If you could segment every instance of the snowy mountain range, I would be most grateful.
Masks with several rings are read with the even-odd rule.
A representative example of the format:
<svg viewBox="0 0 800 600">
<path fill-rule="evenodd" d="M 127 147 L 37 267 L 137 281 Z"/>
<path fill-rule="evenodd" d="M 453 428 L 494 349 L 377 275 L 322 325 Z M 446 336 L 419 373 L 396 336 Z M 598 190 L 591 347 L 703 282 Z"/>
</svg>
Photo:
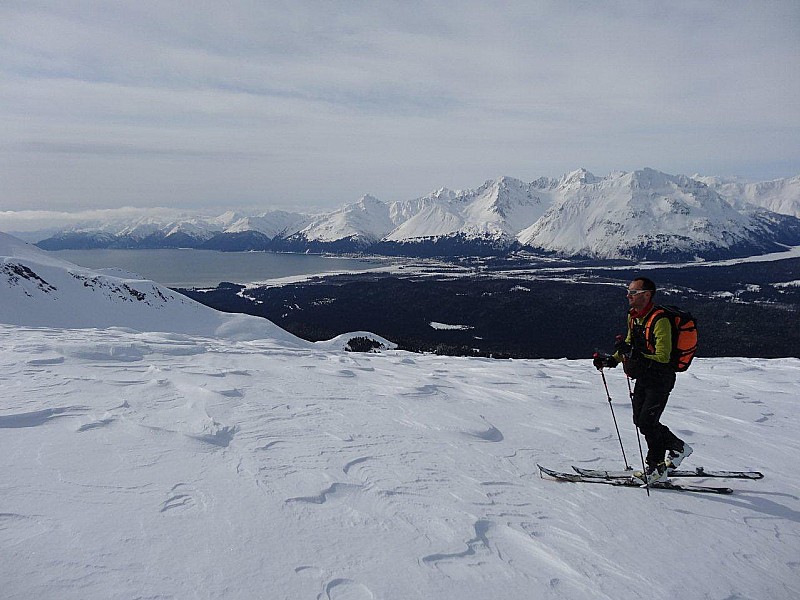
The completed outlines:
<svg viewBox="0 0 800 600">
<path fill-rule="evenodd" d="M 695 448 L 682 468 L 753 469 L 764 473 L 763 481 L 723 480 L 734 492 L 727 496 L 561 482 L 541 478 L 535 465 L 620 469 L 626 448 L 632 464 L 637 443 L 621 369 L 608 373 L 608 389 L 614 397 L 620 433 L 617 437 L 600 377 L 589 360 L 489 360 L 423 355 L 391 350 L 370 354 L 344 352 L 338 342 L 307 344 L 261 318 L 218 313 L 130 273 L 85 270 L 0 233 L 0 482 L 0 577 L 3 599 L 120 600 L 132 598 L 184 598 L 240 600 L 267 598 L 461 600 L 470 598 L 604 600 L 695 598 L 797 599 L 800 490 L 792 474 L 799 451 L 798 359 L 699 358 L 678 381 L 663 419 Z M 721 480 L 677 480 L 715 486 Z"/>
<path fill-rule="evenodd" d="M 705 177 L 696 174 L 693 178 L 706 184 L 735 205 L 740 206 L 751 203 L 777 213 L 800 217 L 800 176 L 763 182 L 751 183 L 741 182 L 731 178 L 713 177 Z"/>
<path fill-rule="evenodd" d="M 386 203 L 368 195 L 333 212 L 316 215 L 279 211 L 250 215 L 225 214 L 215 218 L 194 218 L 160 223 L 151 217 L 121 226 L 71 227 L 37 244 L 48 250 L 71 248 L 146 248 L 185 247 L 224 250 L 268 250 L 308 252 L 370 252 L 380 254 L 423 256 L 500 255 L 517 249 L 542 253 L 608 259 L 686 260 L 730 258 L 761 254 L 800 243 L 800 177 L 769 182 L 746 184 L 720 178 L 676 176 L 651 169 L 613 173 L 600 179 L 582 168 L 559 179 L 542 178 L 530 183 L 507 177 L 491 180 L 476 189 L 457 191 L 442 189 L 417 199 Z"/>
</svg>

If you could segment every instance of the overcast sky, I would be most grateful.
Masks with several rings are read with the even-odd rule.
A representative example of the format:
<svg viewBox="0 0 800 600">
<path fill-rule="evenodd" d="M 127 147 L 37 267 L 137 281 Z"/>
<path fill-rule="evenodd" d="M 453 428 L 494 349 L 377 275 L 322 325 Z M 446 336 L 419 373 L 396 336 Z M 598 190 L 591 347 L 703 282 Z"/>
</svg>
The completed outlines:
<svg viewBox="0 0 800 600">
<path fill-rule="evenodd" d="M 334 208 L 369 193 L 387 202 L 421 196 L 440 187 L 471 188 L 504 174 L 528 181 L 544 176 L 556 177 L 583 166 L 598 175 L 649 167 L 675 174 L 735 175 L 753 181 L 800 175 L 800 1 L 540 2 L 403 1 L 130 0 L 71 1 L 1 0 L 0 7 L 0 210 L 74 211 L 103 208 L 155 206 L 181 208 Z"/>
</svg>

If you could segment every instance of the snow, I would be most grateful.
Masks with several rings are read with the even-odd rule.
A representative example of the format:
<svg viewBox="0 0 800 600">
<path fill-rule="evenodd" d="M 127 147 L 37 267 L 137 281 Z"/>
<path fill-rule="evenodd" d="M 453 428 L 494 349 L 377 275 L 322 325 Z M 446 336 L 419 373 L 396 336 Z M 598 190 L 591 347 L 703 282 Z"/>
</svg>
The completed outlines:
<svg viewBox="0 0 800 600">
<path fill-rule="evenodd" d="M 473 326 L 457 324 L 449 324 L 432 321 L 429 324 L 430 327 L 436 330 L 467 330 L 474 329 Z"/>
<path fill-rule="evenodd" d="M 643 244 L 657 247 L 667 245 L 674 249 L 690 252 L 699 247 L 711 246 L 725 248 L 748 239 L 756 226 L 750 217 L 738 211 L 721 197 L 703 184 L 684 176 L 671 176 L 652 169 L 645 169 L 631 173 L 619 173 L 600 180 L 587 172 L 573 173 L 561 183 L 556 198 L 542 217 L 519 234 L 518 238 L 523 244 L 564 254 L 576 254 L 610 258 L 626 256 L 631 249 Z"/>
<path fill-rule="evenodd" d="M 44 260 L 36 250 L 0 234 L 0 265 L 24 265 L 62 293 L 54 310 L 84 312 L 75 302 L 94 307 L 101 323 L 59 324 L 35 299 L 50 294 L 27 279 L 0 278 L 0 531 L 2 596 L 9 599 L 254 598 L 556 599 L 725 598 L 786 600 L 800 597 L 800 487 L 796 475 L 800 359 L 697 358 L 688 372 L 680 375 L 663 420 L 696 449 L 686 467 L 761 470 L 763 481 L 727 481 L 735 491 L 731 496 L 698 495 L 556 482 L 538 477 L 536 462 L 555 468 L 622 466 L 622 458 L 602 380 L 588 360 L 498 360 L 417 355 L 390 349 L 374 355 L 343 352 L 341 339 L 322 344 L 300 343 L 285 333 L 183 304 L 165 320 L 161 307 L 144 305 L 136 319 L 104 288 L 87 288 L 83 296 L 71 287 L 73 264 Z M 627 457 L 639 460 L 624 376 L 618 368 L 606 374 Z M 244 323 L 265 336 L 225 335 Z M 7 306 L 30 305 L 33 317 Z M 111 305 L 116 307 L 121 323 L 110 324 Z M 151 293 L 140 281 L 125 280 L 130 286 Z"/>
<path fill-rule="evenodd" d="M 264 234 L 272 238 L 304 222 L 308 217 L 302 214 L 283 211 L 269 211 L 256 216 L 245 217 L 241 217 L 225 228 L 225 233 L 240 233 L 250 231 L 256 231 Z"/>
<path fill-rule="evenodd" d="M 309 240 L 317 240 L 330 242 L 352 237 L 359 237 L 371 243 L 379 240 L 395 227 L 389 213 L 389 206 L 369 195 L 365 195 L 356 203 L 347 205 L 336 211 L 317 216 L 298 230 L 298 234 Z"/>
<path fill-rule="evenodd" d="M 404 222 L 384 238 L 390 241 L 403 241 L 447 235 L 454 235 L 460 232 L 465 226 L 465 220 L 452 205 L 445 203 L 436 203 L 424 208 Z"/>
<path fill-rule="evenodd" d="M 522 228 L 535 221 L 545 212 L 548 202 L 542 202 L 537 185 L 508 177 L 502 177 L 496 180 L 490 180 L 477 189 L 458 192 L 442 189 L 427 196 L 410 201 L 392 203 L 391 211 L 399 225 L 385 239 L 392 241 L 406 241 L 460 234 L 470 237 L 513 240 Z"/>
<path fill-rule="evenodd" d="M 745 182 L 717 177 L 704 177 L 696 174 L 693 179 L 704 182 L 719 193 L 733 204 L 741 206 L 748 203 L 763 207 L 777 213 L 800 217 L 800 175 L 794 177 L 763 182 Z"/>
<path fill-rule="evenodd" d="M 0 322 L 34 327 L 83 328 L 123 327 L 136 329 L 239 339 L 271 339 L 282 345 L 300 347 L 309 344 L 266 320 L 246 315 L 225 314 L 204 306 L 154 282 L 135 277 L 128 273 L 109 271 L 100 272 L 74 265 L 0 231 Z"/>
</svg>

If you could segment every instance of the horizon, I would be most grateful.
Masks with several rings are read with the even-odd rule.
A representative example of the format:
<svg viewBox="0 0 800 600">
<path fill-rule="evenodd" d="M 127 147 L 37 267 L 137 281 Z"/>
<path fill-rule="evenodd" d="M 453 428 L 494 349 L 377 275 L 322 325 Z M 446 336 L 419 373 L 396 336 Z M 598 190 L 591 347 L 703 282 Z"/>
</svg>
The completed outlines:
<svg viewBox="0 0 800 600">
<path fill-rule="evenodd" d="M 507 2 L 499 9 L 476 2 L 333 5 L 305 0 L 288 7 L 240 0 L 221 6 L 209 1 L 191 7 L 143 3 L 131 6 L 92 2 L 70 7 L 48 2 L 34 6 L 13 2 L 0 4 L 0 116 L 5 136 L 0 148 L 0 173 L 4 182 L 0 211 L 44 210 L 57 212 L 165 206 L 177 210 L 226 209 L 260 206 L 330 210 L 368 193 L 385 201 L 418 197 L 443 186 L 452 189 L 509 172 L 528 182 L 545 173 L 566 173 L 581 165 L 591 172 L 631 171 L 649 163 L 668 173 L 709 173 L 764 182 L 800 174 L 800 72 L 799 5 L 795 3 L 681 2 L 671 4 Z"/>
</svg>

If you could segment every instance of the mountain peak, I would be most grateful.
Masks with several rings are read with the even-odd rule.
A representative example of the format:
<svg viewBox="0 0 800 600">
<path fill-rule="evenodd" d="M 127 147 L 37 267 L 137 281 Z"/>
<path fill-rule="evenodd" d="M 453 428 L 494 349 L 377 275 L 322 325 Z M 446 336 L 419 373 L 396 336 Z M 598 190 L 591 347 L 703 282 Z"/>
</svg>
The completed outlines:
<svg viewBox="0 0 800 600">
<path fill-rule="evenodd" d="M 384 207 L 387 205 L 386 204 L 374 196 L 368 194 L 364 194 L 359 200 L 356 204 L 362 207 L 373 207 L 377 206 Z"/>
<path fill-rule="evenodd" d="M 631 172 L 615 171 L 600 179 L 583 167 L 555 179 L 541 178 L 530 183 L 505 175 L 486 181 L 478 188 L 454 191 L 444 187 L 416 199 L 385 203 L 369 194 L 334 211 L 311 216 L 277 211 L 233 221 L 220 234 L 220 224 L 238 215 L 229 212 L 214 219 L 171 216 L 170 224 L 155 218 L 138 219 L 118 226 L 109 222 L 81 233 L 57 234 L 39 244 L 46 249 L 117 247 L 204 247 L 222 249 L 239 249 L 243 243 L 230 244 L 228 237 L 256 231 L 269 238 L 246 243 L 265 250 L 353 252 L 364 251 L 411 254 L 419 251 L 458 256 L 472 251 L 472 245 L 489 242 L 494 254 L 534 240 L 532 247 L 569 254 L 575 252 L 612 258 L 632 256 L 639 250 L 628 252 L 627 247 L 646 247 L 656 235 L 661 253 L 682 244 L 688 247 L 706 244 L 697 256 L 710 256 L 708 249 L 723 250 L 757 234 L 763 241 L 747 246 L 757 254 L 779 243 L 792 245 L 797 224 L 790 219 L 800 216 L 800 177 L 752 184 L 735 183 L 727 179 L 668 174 L 648 166 Z M 757 211 L 764 223 L 745 225 Z M 422 245 L 434 240 L 437 249 L 421 251 Z M 635 234 L 643 236 L 638 241 L 629 237 Z M 543 231 L 561 227 L 559 233 Z M 443 246 L 456 238 L 457 245 Z M 216 233 L 207 243 L 208 231 Z M 770 219 L 773 226 L 763 226 Z"/>
<path fill-rule="evenodd" d="M 576 182 L 590 181 L 581 170 L 570 174 L 560 186 L 556 199 L 541 219 L 520 233 L 518 241 L 531 247 L 567 255 L 654 260 L 731 257 L 762 253 L 779 249 L 780 240 L 796 240 L 789 243 L 800 243 L 800 220 L 774 215 L 771 219 L 762 214 L 749 214 L 737 210 L 716 192 L 703 183 L 682 175 L 670 175 L 651 168 L 645 168 L 633 172 L 611 176 L 588 185 Z"/>
<path fill-rule="evenodd" d="M 653 188 L 658 187 L 662 187 L 671 183 L 678 183 L 680 176 L 676 176 L 667 174 L 652 168 L 647 167 L 642 169 L 633 171 L 630 175 L 631 182 L 641 187 Z"/>
<path fill-rule="evenodd" d="M 580 168 L 563 176 L 561 182 L 564 187 L 574 187 L 587 184 L 593 184 L 599 181 L 593 174 L 584 168 Z"/>
</svg>

